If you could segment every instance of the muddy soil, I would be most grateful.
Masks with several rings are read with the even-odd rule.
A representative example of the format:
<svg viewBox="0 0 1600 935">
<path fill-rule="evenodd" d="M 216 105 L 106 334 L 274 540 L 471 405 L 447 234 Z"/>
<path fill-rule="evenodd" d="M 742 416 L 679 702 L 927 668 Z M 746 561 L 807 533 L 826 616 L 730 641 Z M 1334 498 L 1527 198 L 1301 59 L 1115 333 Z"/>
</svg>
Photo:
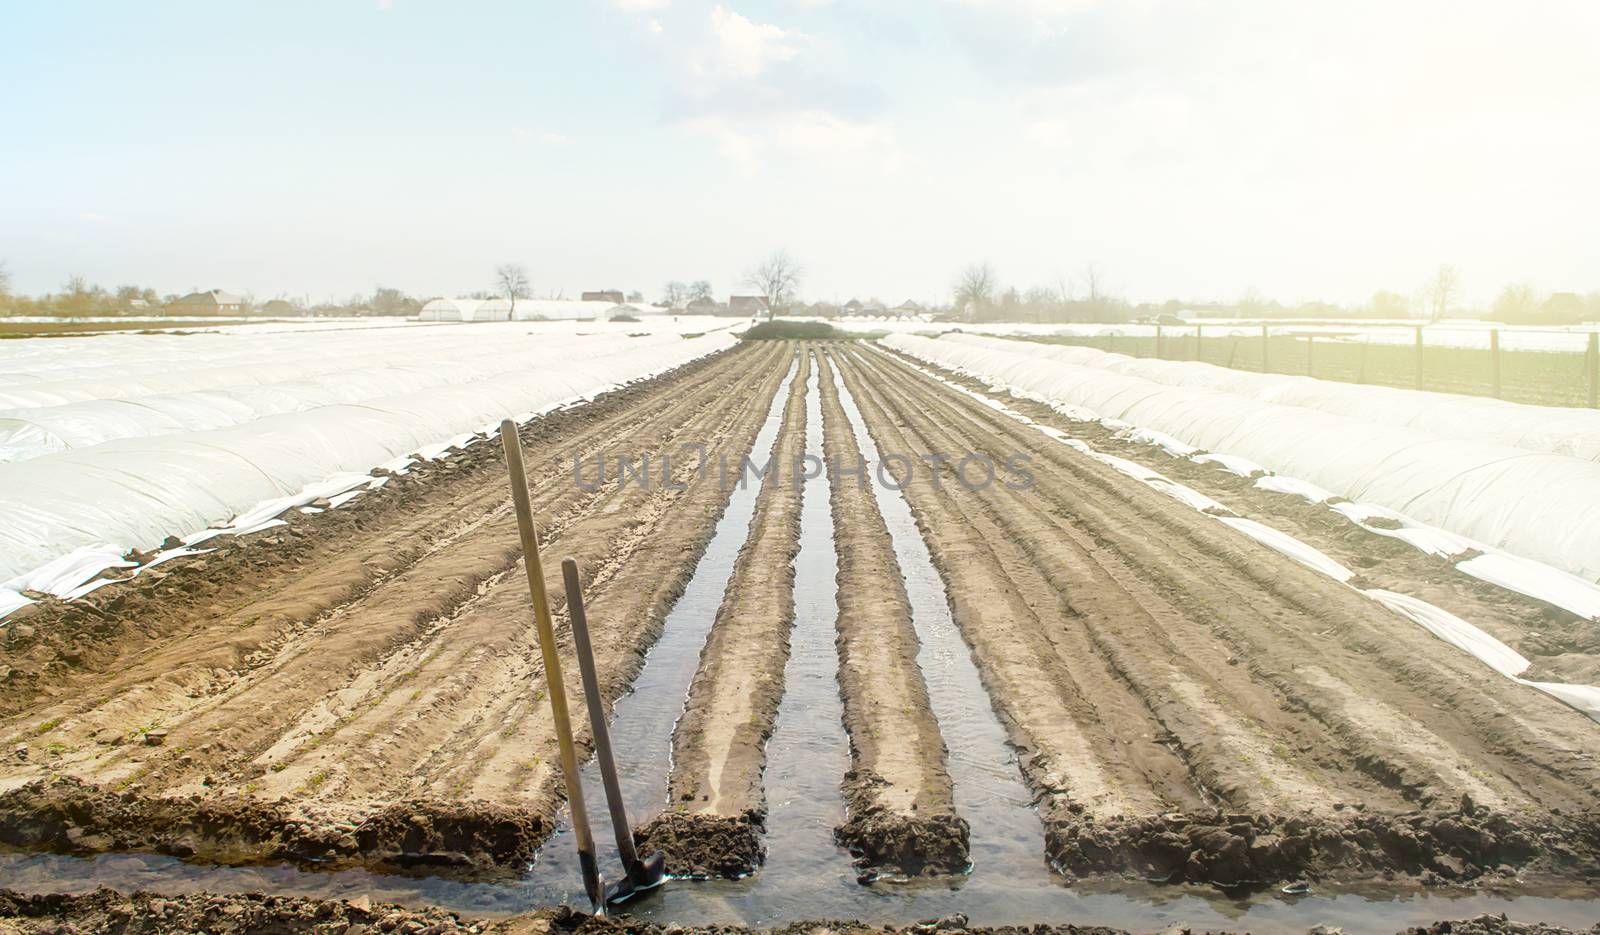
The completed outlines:
<svg viewBox="0 0 1600 935">
<path fill-rule="evenodd" d="M 1159 447 L 1130 441 L 1124 434 L 1096 423 L 1069 420 L 1043 404 L 998 393 L 977 381 L 941 370 L 941 375 L 968 388 L 1002 399 L 1011 409 L 1086 442 L 1097 450 L 1133 460 L 1219 501 L 1239 515 L 1265 523 L 1314 546 L 1357 573 L 1365 585 L 1412 595 L 1439 606 L 1486 630 L 1530 660 L 1529 679 L 1588 684 L 1600 683 L 1600 625 L 1559 607 L 1492 585 L 1457 570 L 1451 560 L 1425 553 L 1404 542 L 1378 534 L 1319 503 L 1312 503 L 1294 494 L 1264 490 L 1253 485 L 1256 478 L 1239 476 L 1214 463 L 1171 454 Z"/>
<path fill-rule="evenodd" d="M 768 935 L 909 935 L 968 932 L 972 935 L 1127 935 L 1121 929 L 1063 924 L 1024 926 L 969 927 L 960 915 L 903 926 L 875 926 L 856 921 L 806 921 L 764 931 L 732 926 L 663 925 L 617 917 L 596 917 L 562 908 L 503 919 L 476 919 L 436 909 L 417 910 L 367 901 L 322 900 L 257 894 L 164 896 L 145 892 L 126 894 L 104 889 L 81 895 L 58 894 L 26 896 L 0 890 L 0 932 L 4 935 L 89 935 L 134 933 L 207 932 L 217 935 L 292 935 L 362 935 L 366 933 L 397 932 L 421 935 L 745 935 L 762 931 Z M 1485 915 L 1405 930 L 1401 935 L 1600 935 L 1600 924 L 1586 930 L 1510 920 L 1502 915 Z M 1335 935 L 1340 930 L 1315 927 L 1308 935 Z M 1161 935 L 1189 935 L 1189 930 L 1174 928 Z"/>
<path fill-rule="evenodd" d="M 996 709 L 1023 755 L 1023 771 L 1039 799 L 1051 861 L 1068 875 L 1118 873 L 1230 885 L 1275 883 L 1303 876 L 1352 879 L 1409 878 L 1427 883 L 1502 878 L 1596 879 L 1600 872 L 1600 776 L 1594 723 L 1554 701 L 1502 678 L 1356 593 L 1024 425 L 909 369 L 883 352 L 853 349 L 834 355 L 880 449 L 905 455 L 912 470 L 905 490 Z M 992 482 L 958 462 L 971 453 L 998 465 Z M 1007 459 L 1019 456 L 1026 471 L 1006 470 Z"/>
<path fill-rule="evenodd" d="M 950 874 L 964 872 L 968 863 L 968 823 L 955 814 L 950 777 L 945 768 L 946 749 L 917 660 L 919 643 L 890 534 L 876 502 L 852 428 L 838 398 L 831 366 L 819 355 L 827 462 L 835 471 L 830 495 L 837 555 L 839 679 L 853 767 L 843 782 L 849 819 L 835 831 L 837 840 L 852 851 L 864 879 Z"/>
<path fill-rule="evenodd" d="M 810 355 L 803 348 L 745 542 L 740 551 L 673 736 L 673 766 L 669 781 L 669 809 L 638 832 L 648 849 L 665 849 L 673 875 L 734 878 L 753 872 L 764 859 L 765 801 L 762 780 L 766 759 L 766 747 L 783 694 L 783 679 L 794 615 L 794 562 L 799 550 L 799 521 L 804 487 L 794 473 L 805 452 L 806 397 Z"/>
<path fill-rule="evenodd" d="M 3 724 L 14 750 L 0 766 L 0 842 L 77 851 L 136 848 L 230 862 L 286 857 L 317 862 L 467 868 L 489 871 L 523 865 L 548 833 L 562 793 L 505 480 L 496 445 L 484 443 L 453 461 L 391 484 L 337 512 L 295 518 L 275 550 L 237 547 L 198 570 L 180 565 L 168 578 L 211 583 L 197 601 L 164 603 L 165 581 L 127 587 L 94 663 L 45 666 L 34 691 Z M 583 569 L 603 694 L 608 704 L 625 691 L 697 561 L 728 498 L 711 465 L 683 446 L 705 444 L 709 460 L 747 450 L 783 374 L 781 348 L 744 348 L 627 392 L 628 397 L 588 414 L 585 406 L 524 432 L 531 450 L 530 493 L 551 568 L 557 556 L 575 556 Z M 576 483 L 573 456 L 594 457 L 652 453 L 653 483 Z M 577 687 L 559 587 L 553 587 L 565 673 Z"/>
</svg>

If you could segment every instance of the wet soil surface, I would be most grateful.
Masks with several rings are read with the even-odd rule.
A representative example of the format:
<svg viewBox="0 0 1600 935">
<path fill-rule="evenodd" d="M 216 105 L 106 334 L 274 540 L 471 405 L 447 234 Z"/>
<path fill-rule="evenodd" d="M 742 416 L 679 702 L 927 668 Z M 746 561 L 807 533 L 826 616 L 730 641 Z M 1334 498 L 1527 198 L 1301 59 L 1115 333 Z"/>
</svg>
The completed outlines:
<svg viewBox="0 0 1600 935">
<path fill-rule="evenodd" d="M 956 815 L 951 782 L 945 766 L 946 750 L 917 659 L 919 643 L 902 574 L 886 524 L 873 494 L 865 462 L 836 390 L 832 367 L 820 360 L 827 461 L 838 476 L 831 485 L 834 542 L 837 552 L 839 677 L 853 765 L 844 782 L 849 818 L 837 831 L 838 840 L 853 851 L 865 877 L 957 874 L 968 867 L 968 822 Z"/>
<path fill-rule="evenodd" d="M 792 474 L 805 452 L 806 397 L 810 355 L 802 355 L 756 503 L 756 511 L 702 654 L 682 715 L 674 730 L 669 810 L 639 831 L 647 850 L 667 849 L 669 872 L 676 875 L 737 877 L 755 871 L 764 853 L 759 840 L 767 812 L 762 780 L 767 748 L 784 690 L 784 675 L 794 614 L 794 564 L 798 549 L 803 487 Z M 747 837 L 755 837 L 755 848 L 745 846 Z M 669 837 L 674 847 L 661 846 Z"/>
<path fill-rule="evenodd" d="M 0 843 L 81 852 L 132 847 L 228 863 L 286 857 L 335 866 L 350 863 L 513 870 L 529 861 L 548 832 L 561 797 L 554 745 L 499 445 L 485 441 L 323 515 L 290 514 L 291 523 L 130 585 L 111 585 L 82 605 L 54 605 L 7 627 L 6 758 L 0 765 Z M 770 347 L 738 349 L 576 409 L 538 419 L 522 431 L 530 456 L 530 493 L 550 568 L 558 556 L 575 556 L 582 569 L 606 703 L 625 691 L 702 552 L 728 496 L 711 464 L 723 450 L 746 451 L 783 374 L 784 351 Z M 594 482 L 595 458 L 652 455 L 652 483 Z M 578 694 L 560 588 L 552 588 L 570 695 Z M 573 477 L 577 457 L 589 466 L 585 484 Z"/>
<path fill-rule="evenodd" d="M 704 919 L 913 918 L 954 910 L 1063 920 L 1101 884 L 1249 894 L 1288 884 L 1565 892 L 1600 883 L 1600 730 L 1580 714 L 1494 673 L 1369 600 L 885 353 L 856 344 L 750 345 L 529 425 L 530 491 L 550 567 L 569 553 L 581 563 L 606 708 L 633 686 L 731 500 L 714 459 L 750 451 L 770 412 L 772 474 L 762 481 L 692 680 L 676 681 L 670 769 L 628 787 L 668 791 L 665 811 L 635 830 L 642 850 L 665 849 L 681 881 L 636 910 L 688 928 L 635 919 L 630 931 L 692 931 Z M 4 634 L 0 715 L 0 845 L 83 854 L 145 850 L 215 865 L 280 860 L 326 869 L 324 896 L 373 868 L 421 876 L 420 893 L 451 885 L 514 912 L 549 903 L 548 890 L 517 887 L 558 820 L 562 791 L 498 444 L 480 443 L 325 514 L 304 517 L 137 583 L 34 609 Z M 555 911 L 487 922 L 270 896 L 176 897 L 152 916 L 151 896 L 14 897 L 0 905 L 0 929 L 311 931 L 601 930 L 617 924 Z M 1325 549 L 1383 586 L 1433 599 L 1420 565 L 1389 550 L 1331 543 L 1307 514 L 1218 485 L 1218 499 Z M 797 458 L 819 446 L 836 462 L 868 458 L 870 485 L 893 484 L 893 505 L 847 478 L 809 487 L 796 477 Z M 658 484 L 578 483 L 572 460 L 653 452 Z M 939 672 L 930 592 L 971 682 Z M 837 591 L 798 578 L 815 526 Z M 766 865 L 767 853 L 802 836 L 785 815 L 809 816 L 817 839 Z M 552 591 L 570 697 L 579 697 L 559 589 Z M 978 744 L 951 701 L 982 712 L 995 742 Z M 831 722 L 790 749 L 781 733 L 808 716 Z M 865 880 L 931 878 L 863 887 L 830 836 L 836 826 Z M 1488 918 L 1469 932 L 1556 932 Z M 796 923 L 786 931 L 865 931 L 855 923 Z M 994 811 L 980 799 L 1014 786 L 1022 798 Z M 805 757 L 819 737 L 834 737 L 837 757 Z M 895 932 L 961 928 L 956 917 Z M 1494 619 L 1508 632 L 1530 625 L 1511 613 Z"/>
<path fill-rule="evenodd" d="M 39 935 L 205 932 L 226 935 L 312 933 L 316 935 L 359 935 L 392 932 L 413 935 L 731 935 L 760 932 L 776 935 L 924 935 L 965 932 L 975 935 L 1124 935 L 1125 929 L 1064 924 L 971 927 L 960 914 L 899 926 L 875 926 L 856 921 L 803 921 L 776 928 L 754 929 L 741 926 L 643 923 L 623 917 L 596 917 L 564 908 L 509 918 L 491 919 L 466 917 L 439 909 L 416 910 L 367 900 L 339 901 L 256 894 L 166 896 L 144 892 L 126 894 L 105 888 L 88 894 L 19 895 L 0 889 L 0 933 Z M 1597 935 L 1600 925 L 1582 929 L 1510 920 L 1504 915 L 1485 915 L 1402 930 L 1402 935 Z M 1338 935 L 1340 928 L 1310 927 L 1307 935 Z M 1161 935 L 1190 935 L 1187 926 L 1165 929 Z"/>
<path fill-rule="evenodd" d="M 834 355 L 880 449 L 907 456 L 901 480 L 994 703 L 1024 756 L 1023 771 L 1039 800 L 1051 862 L 1070 876 L 1117 874 L 1225 885 L 1275 885 L 1300 878 L 1417 880 L 1426 883 L 1540 877 L 1591 880 L 1600 875 L 1595 725 L 1582 715 L 1499 676 L 1364 598 L 972 398 L 958 394 L 882 352 L 859 349 Z M 991 484 L 957 466 L 969 453 L 1000 466 Z M 1027 474 L 1004 467 L 1021 455 Z"/>
</svg>

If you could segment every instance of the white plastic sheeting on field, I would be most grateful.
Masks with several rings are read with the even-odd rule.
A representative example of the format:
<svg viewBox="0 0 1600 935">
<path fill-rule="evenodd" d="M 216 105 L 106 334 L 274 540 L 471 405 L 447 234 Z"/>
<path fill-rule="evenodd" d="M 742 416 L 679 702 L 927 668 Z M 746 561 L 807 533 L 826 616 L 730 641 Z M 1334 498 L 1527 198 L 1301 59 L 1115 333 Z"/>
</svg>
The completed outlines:
<svg viewBox="0 0 1600 935">
<path fill-rule="evenodd" d="M 1350 499 L 1386 507 L 1415 520 L 1566 571 L 1591 582 L 1600 581 L 1600 463 L 1473 438 L 1455 438 L 1384 421 L 1381 412 L 1365 418 L 1257 399 L 1207 385 L 1174 385 L 1087 364 L 1063 362 L 1049 346 L 1012 342 L 1014 350 L 987 339 L 954 336 L 938 339 L 893 334 L 883 344 L 919 359 L 962 372 L 1026 397 L 1161 432 L 1195 448 L 1237 456 Z"/>
<path fill-rule="evenodd" d="M 496 373 L 521 371 L 561 352 L 596 346 L 569 325 L 481 326 L 487 328 L 420 326 L 377 333 L 357 330 L 332 334 L 156 335 L 8 342 L 0 358 L 0 463 L 22 461 L 45 454 L 93 446 L 111 440 L 227 427 L 274 415 L 344 403 L 361 404 L 374 399 L 480 380 Z M 662 335 L 627 339 L 626 325 L 597 326 L 633 344 L 664 339 Z M 534 339 L 529 329 L 551 331 Z"/>
<path fill-rule="evenodd" d="M 111 562 L 131 547 L 149 548 L 171 535 L 184 536 L 245 514 L 240 532 L 305 501 L 371 482 L 368 471 L 415 453 L 427 454 L 493 428 L 505 416 L 525 418 L 726 349 L 735 341 L 726 331 L 687 339 L 669 326 L 642 334 L 606 324 L 585 335 L 570 325 L 507 325 L 418 326 L 339 337 L 319 334 L 107 337 L 54 342 L 24 342 L 0 364 L 0 403 L 9 397 L 74 400 L 24 411 L 0 411 L 0 425 L 23 426 L 5 438 L 11 450 L 25 455 L 0 466 L 0 591 L 0 615 L 17 604 L 16 592 L 26 589 L 61 592 L 86 562 Z M 193 354 L 214 347 L 227 366 L 209 366 L 192 356 L 181 366 L 185 347 Z M 92 388 L 119 393 L 116 399 L 84 397 Z M 69 343 L 78 353 L 57 354 Z M 133 359 L 142 347 L 150 358 Z"/>
<path fill-rule="evenodd" d="M 951 334 L 940 340 L 1034 355 L 1174 386 L 1200 387 L 1272 403 L 1300 407 L 1430 432 L 1443 437 L 1484 441 L 1600 462 L 1600 410 L 1535 406 L 1480 397 L 1351 384 L 1291 375 L 1262 374 L 1203 363 L 1140 358 L 1082 347 L 1036 344 L 977 335 Z"/>
</svg>

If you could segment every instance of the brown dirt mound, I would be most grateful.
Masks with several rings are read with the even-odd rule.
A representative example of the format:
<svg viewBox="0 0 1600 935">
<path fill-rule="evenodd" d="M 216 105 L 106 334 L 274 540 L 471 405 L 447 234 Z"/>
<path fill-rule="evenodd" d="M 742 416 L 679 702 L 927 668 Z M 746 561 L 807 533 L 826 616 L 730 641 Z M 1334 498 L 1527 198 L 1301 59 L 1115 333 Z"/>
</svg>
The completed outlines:
<svg viewBox="0 0 1600 935">
<path fill-rule="evenodd" d="M 452 867 L 480 871 L 531 861 L 549 830 L 543 817 L 531 808 L 485 802 L 403 801 L 390 804 L 357 824 L 311 818 L 282 804 L 241 796 L 228 798 L 204 796 L 149 797 L 131 791 L 115 792 L 68 778 L 33 782 L 0 796 L 0 842 L 18 847 L 74 853 L 113 851 L 148 851 L 209 862 L 235 864 L 266 860 L 292 860 L 326 865 L 358 860 L 367 865 Z"/>
<path fill-rule="evenodd" d="M 1170 815 L 1096 820 L 1087 814 L 1051 816 L 1047 823 L 1047 845 L 1051 859 L 1062 872 L 1071 874 L 1136 873 L 1151 879 L 1237 885 L 1277 883 L 1301 877 L 1414 876 L 1426 884 L 1473 881 L 1487 876 L 1538 875 L 1600 877 L 1600 825 L 1593 816 L 1553 817 L 1537 829 L 1525 827 L 1504 814 L 1478 809 L 1443 813 L 1386 815 L 1351 812 L 1348 818 L 1240 814 Z"/>
<path fill-rule="evenodd" d="M 963 873 L 969 864 L 969 826 L 965 819 L 950 813 L 911 816 L 880 805 L 871 790 L 882 782 L 867 771 L 852 770 L 846 777 L 845 787 L 850 809 L 848 820 L 835 830 L 835 841 L 852 852 L 863 883 L 879 879 Z"/>
<path fill-rule="evenodd" d="M 485 923 L 468 921 L 441 909 L 412 910 L 390 905 L 366 906 L 347 902 L 264 895 L 197 895 L 166 897 L 141 891 L 128 896 L 106 888 L 86 895 L 55 894 L 26 896 L 0 890 L 0 931 L 24 933 L 130 933 L 207 932 L 216 935 L 239 933 L 315 933 L 403 932 L 435 935 L 484 932 L 488 927 Z"/>
<path fill-rule="evenodd" d="M 1405 930 L 1404 935 L 1581 935 L 1585 932 L 1600 933 L 1600 923 L 1586 930 L 1574 930 L 1542 923 L 1526 923 L 1509 920 L 1505 914 L 1484 914 L 1468 920 L 1441 921 L 1427 927 L 1415 927 Z"/>
<path fill-rule="evenodd" d="M 415 935 L 667 935 L 744 935 L 753 931 L 740 926 L 679 926 L 636 921 L 625 917 L 595 917 L 562 907 L 497 921 L 475 920 L 435 908 L 409 909 L 393 905 L 255 894 L 164 896 L 143 891 L 127 895 L 108 888 L 85 894 L 21 895 L 0 889 L 0 932 L 39 935 L 103 933 L 156 933 L 201 931 L 221 935 L 315 933 L 320 935 L 400 932 Z M 1127 935 L 1121 929 L 1069 925 L 998 926 L 968 929 L 965 917 L 958 915 L 902 926 L 873 926 L 857 921 L 806 921 L 764 931 L 769 935 L 902 935 L 967 932 L 977 935 Z M 1600 935 L 1600 923 L 1586 930 L 1510 920 L 1504 915 L 1484 915 L 1468 920 L 1445 921 L 1405 930 L 1401 935 Z M 1311 928 L 1312 935 L 1331 935 L 1339 929 Z M 1165 935 L 1189 935 L 1186 928 L 1173 928 Z"/>
<path fill-rule="evenodd" d="M 661 850 L 667 855 L 667 872 L 674 877 L 697 879 L 725 878 L 736 879 L 754 873 L 764 861 L 764 812 L 752 810 L 735 817 L 674 812 L 663 813 L 636 830 L 635 837 L 641 854 Z"/>
</svg>

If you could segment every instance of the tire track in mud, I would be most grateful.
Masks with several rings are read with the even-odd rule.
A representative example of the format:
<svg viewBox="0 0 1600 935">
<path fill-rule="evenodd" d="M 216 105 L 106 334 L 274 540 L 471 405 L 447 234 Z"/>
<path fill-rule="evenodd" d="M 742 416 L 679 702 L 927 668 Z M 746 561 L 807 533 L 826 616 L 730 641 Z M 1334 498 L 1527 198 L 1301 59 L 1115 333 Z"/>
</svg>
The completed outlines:
<svg viewBox="0 0 1600 935">
<path fill-rule="evenodd" d="M 821 399 L 827 465 L 837 473 L 830 486 L 834 546 L 837 551 L 838 671 L 852 761 L 843 786 L 849 818 L 835 833 L 855 855 L 864 880 L 959 873 L 968 867 L 968 823 L 956 814 L 951 778 L 946 769 L 946 746 L 918 660 L 920 643 L 901 567 L 886 522 L 870 484 L 868 460 L 840 398 L 833 368 L 819 355 Z M 844 474 L 847 466 L 858 470 L 853 479 Z"/>
<path fill-rule="evenodd" d="M 987 684 L 1029 758 L 1024 769 L 1043 803 L 1053 860 L 1070 872 L 1132 872 L 1229 883 L 1314 872 L 1352 875 L 1403 872 L 1475 877 L 1504 865 L 1568 874 L 1595 865 L 1595 825 L 1540 810 L 1536 800 L 1593 809 L 1593 794 L 1580 791 L 1595 767 L 1580 751 L 1588 724 L 1569 712 L 1519 712 L 1484 675 L 1438 659 L 1438 647 L 1408 646 L 1408 659 L 1385 655 L 1383 640 L 1417 641 L 1348 589 L 1337 587 L 1022 425 L 873 352 L 841 368 L 881 445 L 909 452 L 986 452 L 998 463 L 1015 450 L 1029 453 L 1037 481 L 1029 491 L 1010 490 L 1001 482 L 970 491 L 947 469 L 941 491 L 920 477 L 906 491 L 946 579 L 956 581 L 957 618 L 977 651 Z M 1313 659 L 1350 691 L 1310 691 L 1300 669 Z M 1395 737 L 1430 743 L 1398 747 Z"/>
<path fill-rule="evenodd" d="M 669 779 L 669 808 L 636 831 L 645 851 L 659 849 L 668 853 L 668 872 L 676 876 L 736 878 L 753 872 L 764 860 L 763 834 L 768 810 L 762 782 L 767 746 L 784 691 L 783 679 L 795 610 L 794 563 L 799 551 L 803 487 L 789 474 L 805 454 L 807 385 L 811 367 L 808 354 L 802 353 L 756 504 L 754 517 L 708 636 L 682 714 L 673 731 L 673 763 Z"/>
<path fill-rule="evenodd" d="M 289 636 L 266 663 L 229 676 L 169 719 L 168 749 L 91 744 L 34 770 L 58 780 L 17 790 L 0 802 L 0 834 L 17 843 L 88 849 L 151 848 L 228 860 L 267 856 L 477 865 L 528 859 L 546 831 L 560 792 L 549 768 L 551 734 L 542 706 L 525 594 L 518 595 L 513 524 L 498 497 L 484 492 L 490 514 L 453 548 L 432 550 L 428 559 L 386 580 L 369 594 Z M 623 691 L 704 544 L 726 497 L 704 482 L 677 489 L 607 486 L 586 492 L 557 466 L 539 473 L 532 490 L 550 547 L 577 554 L 586 566 L 597 620 L 617 621 L 596 633 L 603 679 L 612 698 Z M 747 349 L 725 357 L 692 392 L 615 423 L 626 432 L 587 440 L 594 451 L 624 443 L 634 450 L 668 451 L 677 439 L 737 443 L 753 435 L 778 377 L 768 372 L 778 352 Z M 155 712 L 185 696 L 157 676 L 58 726 L 91 735 L 133 711 Z M 675 479 L 688 481 L 700 465 L 680 460 Z M 504 488 L 503 474 L 485 481 Z"/>
</svg>

